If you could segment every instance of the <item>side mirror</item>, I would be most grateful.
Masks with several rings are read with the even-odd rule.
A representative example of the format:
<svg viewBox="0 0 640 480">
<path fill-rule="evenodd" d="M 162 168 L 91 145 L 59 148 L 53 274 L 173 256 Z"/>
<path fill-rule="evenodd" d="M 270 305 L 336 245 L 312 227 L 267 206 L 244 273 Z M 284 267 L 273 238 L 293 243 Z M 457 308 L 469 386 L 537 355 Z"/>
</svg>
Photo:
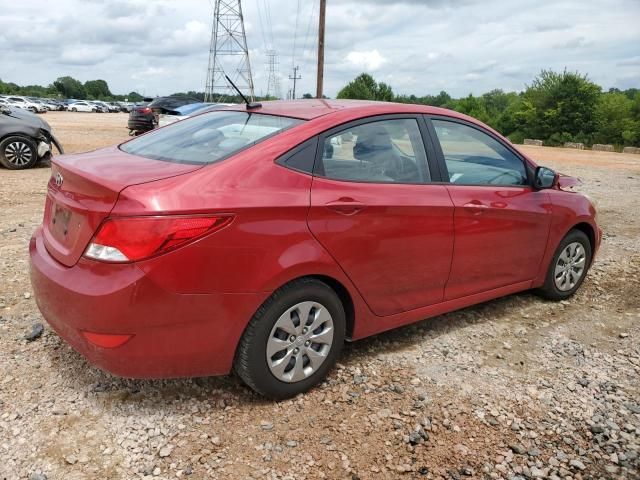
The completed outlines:
<svg viewBox="0 0 640 480">
<path fill-rule="evenodd" d="M 534 188 L 538 190 L 545 189 L 553 188 L 557 184 L 558 174 L 551 169 L 546 167 L 538 166 L 535 171 L 534 180 Z"/>
</svg>

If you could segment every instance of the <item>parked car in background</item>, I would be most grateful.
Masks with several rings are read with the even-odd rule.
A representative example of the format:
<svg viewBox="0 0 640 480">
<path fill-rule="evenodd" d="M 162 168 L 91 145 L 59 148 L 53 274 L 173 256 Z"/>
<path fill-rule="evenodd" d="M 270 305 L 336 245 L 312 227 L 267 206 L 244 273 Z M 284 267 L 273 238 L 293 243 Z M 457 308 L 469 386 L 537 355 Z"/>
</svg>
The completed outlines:
<svg viewBox="0 0 640 480">
<path fill-rule="evenodd" d="M 90 105 L 94 106 L 97 112 L 102 113 L 107 113 L 110 111 L 109 110 L 108 106 L 107 106 L 101 102 L 97 101 L 87 101 Z"/>
<path fill-rule="evenodd" d="M 138 105 L 131 110 L 129 117 L 127 126 L 131 135 L 137 135 L 152 130 L 158 126 L 158 116 L 169 111 L 173 111 L 177 108 L 189 104 L 196 103 L 200 103 L 199 100 L 188 97 L 159 97 L 146 104 Z"/>
<path fill-rule="evenodd" d="M 56 101 L 48 99 L 41 99 L 42 102 L 49 111 L 56 111 L 60 110 L 60 106 Z"/>
<path fill-rule="evenodd" d="M 119 103 L 117 102 L 104 102 L 107 104 L 109 111 L 114 113 L 119 112 L 121 111 L 121 107 Z"/>
<path fill-rule="evenodd" d="M 9 169 L 24 169 L 32 167 L 41 160 L 50 157 L 52 150 L 52 144 L 62 154 L 64 149 L 54 136 L 48 123 L 41 118 L 26 110 L 0 103 L 0 164 Z"/>
<path fill-rule="evenodd" d="M 71 103 L 67 107 L 69 111 L 76 112 L 97 112 L 99 107 L 86 101 L 76 101 Z"/>
<path fill-rule="evenodd" d="M 43 104 L 34 102 L 26 97 L 18 96 L 9 96 L 5 99 L 12 105 L 22 109 L 31 111 L 34 113 L 45 113 L 47 110 Z"/>
<path fill-rule="evenodd" d="M 580 288 L 599 247 L 602 235 L 591 200 L 574 190 L 579 181 L 538 165 L 493 129 L 462 113 L 420 105 L 354 101 L 304 100 L 233 106 L 195 116 L 114 147 L 53 159 L 43 223 L 30 241 L 31 279 L 39 310 L 56 332 L 93 363 L 117 375 L 132 377 L 167 377 L 221 375 L 234 370 L 253 390 L 274 398 L 290 397 L 319 384 L 337 360 L 345 339 L 355 340 L 512 293 L 533 289 L 550 300 L 566 300 Z"/>
<path fill-rule="evenodd" d="M 131 102 L 116 102 L 119 106 L 120 110 L 119 111 L 121 112 L 128 113 L 134 108 L 135 104 Z"/>
<path fill-rule="evenodd" d="M 194 103 L 179 107 L 174 110 L 168 110 L 164 113 L 159 114 L 158 119 L 158 126 L 162 127 L 197 114 L 222 108 L 226 106 L 230 106 L 232 104 L 217 103 Z"/>
</svg>

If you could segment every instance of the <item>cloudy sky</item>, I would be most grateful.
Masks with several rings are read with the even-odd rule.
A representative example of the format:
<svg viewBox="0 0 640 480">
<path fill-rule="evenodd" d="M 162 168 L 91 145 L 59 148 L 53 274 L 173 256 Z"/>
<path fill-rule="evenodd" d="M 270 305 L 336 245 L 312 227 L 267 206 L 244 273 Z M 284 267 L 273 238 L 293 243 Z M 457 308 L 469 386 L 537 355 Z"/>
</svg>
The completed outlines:
<svg viewBox="0 0 640 480">
<path fill-rule="evenodd" d="M 491 89 L 521 90 L 542 68 L 579 70 L 604 87 L 640 87 L 640 0 L 328 0 L 327 17 L 325 93 L 332 97 L 348 81 L 364 70 L 393 87 L 394 92 L 421 95 L 445 90 L 454 96 L 483 93 Z M 149 96 L 189 90 L 204 90 L 213 9 L 211 0 L 0 0 L 0 79 L 21 84 L 48 84 L 61 75 L 70 75 L 83 81 L 98 78 L 106 79 L 114 93 L 124 93 L 135 90 Z M 315 58 L 318 0 L 242 0 L 256 94 L 267 93 L 267 49 L 274 48 L 278 54 L 283 94 L 292 86 L 288 78 L 293 65 L 299 65 L 302 78 L 298 84 L 298 93 L 315 92 Z"/>
</svg>

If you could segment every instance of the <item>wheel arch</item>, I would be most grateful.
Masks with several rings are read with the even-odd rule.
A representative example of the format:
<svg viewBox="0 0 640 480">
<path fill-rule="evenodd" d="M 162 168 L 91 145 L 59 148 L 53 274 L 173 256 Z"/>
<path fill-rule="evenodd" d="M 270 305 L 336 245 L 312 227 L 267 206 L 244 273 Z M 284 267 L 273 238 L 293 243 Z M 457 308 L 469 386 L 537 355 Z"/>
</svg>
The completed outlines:
<svg viewBox="0 0 640 480">
<path fill-rule="evenodd" d="M 346 330 L 344 338 L 351 339 L 353 335 L 355 324 L 355 309 L 352 297 L 348 290 L 341 282 L 334 278 L 326 275 L 308 275 L 310 276 L 300 278 L 311 278 L 319 280 L 328 285 L 336 294 L 339 298 L 343 306 L 345 312 Z"/>
<path fill-rule="evenodd" d="M 595 230 L 592 225 L 586 222 L 580 222 L 572 227 L 572 228 L 568 230 L 565 236 L 572 230 L 577 230 L 582 232 L 586 235 L 589 240 L 591 248 L 591 259 L 595 255 L 596 245 L 596 241 Z"/>
<path fill-rule="evenodd" d="M 347 287 L 339 280 L 332 276 L 325 274 L 306 274 L 291 278 L 277 287 L 273 292 L 274 293 L 295 282 L 305 279 L 314 279 L 323 282 L 335 292 L 343 306 L 345 313 L 345 319 L 346 327 L 345 338 L 351 340 L 355 326 L 355 307 L 353 298 Z M 268 300 L 270 296 L 262 302 L 256 311 L 258 311 Z M 245 330 L 249 323 L 248 321 Z"/>
<path fill-rule="evenodd" d="M 38 141 L 32 136 L 27 133 L 21 132 L 9 132 L 8 133 L 4 133 L 4 134 L 0 133 L 0 142 L 4 141 L 5 139 L 10 137 L 17 136 L 25 138 L 34 142 Z"/>
</svg>

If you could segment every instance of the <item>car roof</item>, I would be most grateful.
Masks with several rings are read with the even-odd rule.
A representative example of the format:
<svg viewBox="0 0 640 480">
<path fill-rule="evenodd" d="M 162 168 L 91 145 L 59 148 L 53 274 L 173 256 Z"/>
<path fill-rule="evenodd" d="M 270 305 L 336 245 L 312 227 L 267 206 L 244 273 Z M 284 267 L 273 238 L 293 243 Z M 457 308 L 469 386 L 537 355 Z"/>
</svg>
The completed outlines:
<svg viewBox="0 0 640 480">
<path fill-rule="evenodd" d="M 290 100 L 268 101 L 261 102 L 261 107 L 249 110 L 258 113 L 293 117 L 306 120 L 311 120 L 322 116 L 348 112 L 352 117 L 401 113 L 416 113 L 442 115 L 468 120 L 477 123 L 478 121 L 461 113 L 433 106 L 363 100 L 300 99 L 302 100 Z M 227 107 L 223 110 L 246 111 L 244 103 Z"/>
</svg>

